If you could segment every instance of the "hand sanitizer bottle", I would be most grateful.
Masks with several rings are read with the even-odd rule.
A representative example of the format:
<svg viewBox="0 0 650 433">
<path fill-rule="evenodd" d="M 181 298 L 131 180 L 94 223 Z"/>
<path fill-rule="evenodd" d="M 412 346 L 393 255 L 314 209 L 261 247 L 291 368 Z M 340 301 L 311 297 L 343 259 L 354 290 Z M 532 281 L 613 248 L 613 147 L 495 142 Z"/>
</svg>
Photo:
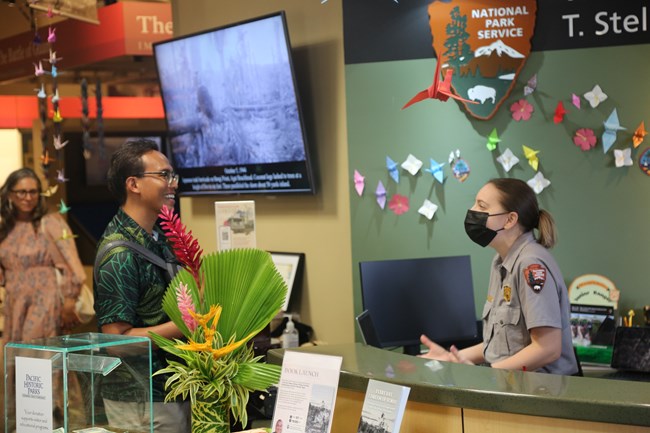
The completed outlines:
<svg viewBox="0 0 650 433">
<path fill-rule="evenodd" d="M 299 346 L 299 336 L 298 332 L 295 328 L 295 324 L 292 320 L 291 316 L 288 316 L 288 321 L 282 336 L 282 348 L 291 348 Z"/>
</svg>

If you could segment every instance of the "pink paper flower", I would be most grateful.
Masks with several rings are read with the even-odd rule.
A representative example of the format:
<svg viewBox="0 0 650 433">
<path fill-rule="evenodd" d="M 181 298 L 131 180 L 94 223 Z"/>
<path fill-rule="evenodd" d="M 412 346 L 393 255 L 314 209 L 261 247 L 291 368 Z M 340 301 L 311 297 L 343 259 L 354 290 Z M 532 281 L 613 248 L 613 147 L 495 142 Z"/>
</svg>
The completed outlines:
<svg viewBox="0 0 650 433">
<path fill-rule="evenodd" d="M 409 201 L 408 197 L 399 194 L 395 194 L 391 199 L 389 203 L 389 209 L 393 211 L 397 215 L 401 215 L 409 210 Z"/>
<path fill-rule="evenodd" d="M 180 281 L 177 291 L 177 300 L 178 306 L 182 316 L 183 321 L 191 332 L 195 330 L 197 326 L 197 321 L 190 312 L 195 312 L 194 304 L 191 296 L 188 291 L 188 286 Z"/>
<path fill-rule="evenodd" d="M 511 105 L 510 110 L 512 112 L 512 116 L 515 121 L 519 121 L 523 120 L 526 121 L 530 119 L 533 111 L 534 111 L 534 107 L 530 104 L 524 99 L 521 99 Z"/>
<path fill-rule="evenodd" d="M 573 142 L 584 151 L 590 150 L 592 148 L 596 146 L 597 138 L 594 133 L 592 129 L 583 128 L 578 130 L 573 138 Z"/>
</svg>

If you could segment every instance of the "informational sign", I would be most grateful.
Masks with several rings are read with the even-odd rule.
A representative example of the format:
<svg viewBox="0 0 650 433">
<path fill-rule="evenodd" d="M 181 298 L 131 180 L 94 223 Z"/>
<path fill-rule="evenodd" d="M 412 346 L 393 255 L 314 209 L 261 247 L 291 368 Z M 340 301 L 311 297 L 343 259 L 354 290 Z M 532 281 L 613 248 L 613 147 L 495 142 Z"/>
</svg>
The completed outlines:
<svg viewBox="0 0 650 433">
<path fill-rule="evenodd" d="M 342 361 L 342 357 L 313 354 L 290 351 L 285 351 L 272 426 L 274 432 L 295 433 L 312 432 L 329 433 L 331 428 L 340 372 Z"/>
<path fill-rule="evenodd" d="M 52 361 L 48 359 L 41 359 L 16 356 L 15 360 L 16 404 L 16 433 L 41 433 L 53 430 L 53 401 L 52 378 Z"/>
<path fill-rule="evenodd" d="M 215 202 L 215 216 L 217 240 L 217 251 L 223 251 L 236 248 L 256 248 L 255 202 L 251 200 L 244 200 L 242 201 L 219 201 Z"/>
</svg>

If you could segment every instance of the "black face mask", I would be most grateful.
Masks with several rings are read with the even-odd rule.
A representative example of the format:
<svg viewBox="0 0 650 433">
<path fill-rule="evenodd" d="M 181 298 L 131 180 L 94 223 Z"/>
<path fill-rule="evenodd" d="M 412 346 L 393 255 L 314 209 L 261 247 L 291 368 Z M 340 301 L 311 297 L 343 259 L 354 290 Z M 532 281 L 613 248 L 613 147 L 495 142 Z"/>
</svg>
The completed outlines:
<svg viewBox="0 0 650 433">
<path fill-rule="evenodd" d="M 466 232 L 470 239 L 482 247 L 486 247 L 496 236 L 498 232 L 504 229 L 504 227 L 496 231 L 486 227 L 488 217 L 506 214 L 510 212 L 505 212 L 494 214 L 490 214 L 486 212 L 475 211 L 470 209 L 467 212 L 464 224 Z"/>
</svg>

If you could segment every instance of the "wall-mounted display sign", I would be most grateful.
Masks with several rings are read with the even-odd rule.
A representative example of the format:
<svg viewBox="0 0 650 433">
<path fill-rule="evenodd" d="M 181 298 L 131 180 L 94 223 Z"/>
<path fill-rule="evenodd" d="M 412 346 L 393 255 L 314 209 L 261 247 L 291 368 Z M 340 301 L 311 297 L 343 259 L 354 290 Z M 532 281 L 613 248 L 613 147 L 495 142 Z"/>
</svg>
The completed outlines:
<svg viewBox="0 0 650 433">
<path fill-rule="evenodd" d="M 458 95 L 478 103 L 461 102 L 472 116 L 481 119 L 490 119 L 510 93 L 531 50 L 531 40 L 534 31 L 537 6 L 535 0 L 520 0 L 505 2 L 497 2 L 481 0 L 472 1 L 434 2 L 428 7 L 434 51 L 443 71 L 453 70 L 451 86 Z"/>
</svg>

